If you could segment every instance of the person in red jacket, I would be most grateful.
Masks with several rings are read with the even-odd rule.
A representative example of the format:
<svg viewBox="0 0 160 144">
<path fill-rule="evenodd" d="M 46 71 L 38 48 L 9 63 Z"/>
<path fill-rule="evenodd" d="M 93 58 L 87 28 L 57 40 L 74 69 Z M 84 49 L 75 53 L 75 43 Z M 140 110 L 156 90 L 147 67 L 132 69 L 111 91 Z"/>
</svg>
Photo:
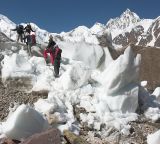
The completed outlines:
<svg viewBox="0 0 160 144">
<path fill-rule="evenodd" d="M 55 77 L 59 77 L 59 71 L 61 59 L 61 56 L 62 50 L 56 45 L 54 49 L 54 67 Z"/>
<path fill-rule="evenodd" d="M 47 57 L 48 57 L 47 53 L 50 53 L 50 59 L 53 66 L 54 64 L 54 75 L 55 77 L 59 77 L 59 70 L 60 66 L 61 56 L 62 51 L 55 42 L 54 40 L 53 42 L 53 37 L 51 34 L 49 37 L 49 41 L 48 45 L 44 51 L 44 52 L 43 54 L 47 64 L 48 64 Z"/>
<path fill-rule="evenodd" d="M 53 42 L 53 37 L 51 34 L 49 37 L 49 41 L 48 45 L 45 49 L 43 55 L 47 64 L 49 63 L 47 60 L 48 54 L 46 53 L 50 53 L 50 60 L 53 66 L 54 64 L 54 53 L 53 50 L 55 45 L 56 47 L 56 44 L 54 40 Z"/>
</svg>

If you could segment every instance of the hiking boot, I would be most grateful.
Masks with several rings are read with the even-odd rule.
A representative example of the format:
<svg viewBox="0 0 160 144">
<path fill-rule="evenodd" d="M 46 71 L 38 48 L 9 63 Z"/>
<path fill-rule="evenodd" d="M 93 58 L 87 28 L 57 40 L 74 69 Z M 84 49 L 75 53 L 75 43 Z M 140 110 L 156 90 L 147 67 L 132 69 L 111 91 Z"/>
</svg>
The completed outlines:
<svg viewBox="0 0 160 144">
<path fill-rule="evenodd" d="M 58 74 L 54 74 L 55 78 L 58 78 L 60 76 Z"/>
</svg>

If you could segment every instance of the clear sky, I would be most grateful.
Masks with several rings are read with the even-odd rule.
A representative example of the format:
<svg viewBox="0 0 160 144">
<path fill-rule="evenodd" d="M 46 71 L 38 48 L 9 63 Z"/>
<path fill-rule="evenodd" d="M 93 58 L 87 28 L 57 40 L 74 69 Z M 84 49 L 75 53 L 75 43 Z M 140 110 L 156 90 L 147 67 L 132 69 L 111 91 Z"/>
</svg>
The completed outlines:
<svg viewBox="0 0 160 144">
<path fill-rule="evenodd" d="M 84 25 L 90 28 L 92 26 L 97 22 L 104 24 L 106 24 L 109 19 L 117 17 L 128 8 L 132 11 L 136 13 L 141 18 L 149 18 L 153 19 L 160 16 L 160 0 L 1 0 L 0 5 L 0 14 L 7 16 L 11 20 L 17 24 L 22 22 L 26 23 L 28 22 L 32 22 L 36 24 L 41 28 L 51 32 L 59 33 L 63 31 L 67 32 L 77 27 L 77 26 Z"/>
</svg>

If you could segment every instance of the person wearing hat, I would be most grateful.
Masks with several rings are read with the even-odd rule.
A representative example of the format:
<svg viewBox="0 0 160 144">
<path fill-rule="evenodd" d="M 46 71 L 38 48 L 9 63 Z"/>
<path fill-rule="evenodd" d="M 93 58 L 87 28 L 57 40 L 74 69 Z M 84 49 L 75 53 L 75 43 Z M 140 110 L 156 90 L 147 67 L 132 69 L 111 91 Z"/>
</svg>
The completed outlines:
<svg viewBox="0 0 160 144">
<path fill-rule="evenodd" d="M 53 36 L 51 34 L 49 37 L 49 42 L 47 46 L 44 51 L 43 55 L 47 64 L 49 63 L 47 60 L 48 54 L 46 53 L 50 53 L 50 60 L 53 66 L 54 64 L 54 47 L 56 46 L 56 42 L 53 40 Z"/>
<path fill-rule="evenodd" d="M 25 28 L 24 27 L 25 32 L 30 34 L 32 32 L 30 31 L 35 32 L 32 28 L 29 22 Z"/>
</svg>

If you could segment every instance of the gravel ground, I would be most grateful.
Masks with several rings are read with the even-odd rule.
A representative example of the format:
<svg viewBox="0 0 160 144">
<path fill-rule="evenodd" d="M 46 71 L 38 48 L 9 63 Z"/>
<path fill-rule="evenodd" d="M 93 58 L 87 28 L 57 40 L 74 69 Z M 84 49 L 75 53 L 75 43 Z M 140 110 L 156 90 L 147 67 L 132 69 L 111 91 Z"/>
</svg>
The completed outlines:
<svg viewBox="0 0 160 144">
<path fill-rule="evenodd" d="M 15 83 L 13 87 L 12 84 L 13 86 L 13 81 L 11 81 L 11 83 L 6 86 L 4 86 L 4 83 L 3 85 L 1 78 L 0 81 L 0 119 L 1 121 L 5 121 L 6 118 L 9 112 L 9 107 L 14 107 L 15 103 L 18 104 L 23 104 L 21 103 L 27 104 L 31 104 L 31 105 L 35 102 L 40 98 L 47 98 L 48 94 L 49 93 L 45 91 L 41 92 L 36 92 L 28 93 L 23 91 L 24 85 L 19 84 L 18 85 L 16 80 L 16 85 Z"/>
<path fill-rule="evenodd" d="M 131 127 L 130 130 L 130 134 L 127 136 L 124 135 L 120 133 L 120 132 L 113 128 L 108 136 L 103 136 L 98 134 L 94 131 L 84 131 L 82 132 L 87 134 L 80 135 L 90 144 L 147 144 L 147 136 L 150 134 L 155 132 L 160 129 L 160 123 L 154 123 L 150 122 L 144 118 L 141 119 L 141 118 L 134 122 L 130 122 Z"/>
</svg>

